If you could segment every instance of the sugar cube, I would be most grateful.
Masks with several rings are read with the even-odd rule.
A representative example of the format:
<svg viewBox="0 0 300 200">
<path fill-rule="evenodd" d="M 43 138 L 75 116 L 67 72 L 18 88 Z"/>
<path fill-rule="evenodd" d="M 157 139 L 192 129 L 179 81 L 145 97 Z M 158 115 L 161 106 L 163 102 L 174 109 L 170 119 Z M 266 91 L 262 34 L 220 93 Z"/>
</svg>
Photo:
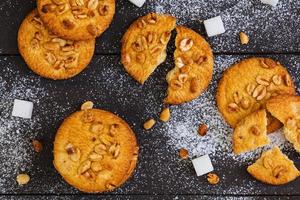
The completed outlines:
<svg viewBox="0 0 300 200">
<path fill-rule="evenodd" d="M 142 7 L 146 0 L 129 0 L 130 2 L 139 7 Z"/>
<path fill-rule="evenodd" d="M 276 6 L 279 0 L 261 0 L 262 3 L 270 5 L 274 7 Z"/>
<path fill-rule="evenodd" d="M 14 102 L 12 114 L 12 116 L 24 118 L 29 119 L 31 118 L 33 109 L 33 104 L 32 102 L 16 99 L 15 98 Z"/>
<path fill-rule="evenodd" d="M 222 20 L 220 16 L 218 16 L 213 18 L 205 20 L 204 21 L 204 25 L 208 36 L 210 37 L 224 33 L 225 31 L 224 25 Z"/>
<path fill-rule="evenodd" d="M 204 155 L 204 156 L 199 157 L 192 160 L 192 163 L 195 169 L 197 176 L 201 176 L 210 172 L 214 170 L 213 166 L 210 159 L 208 155 Z"/>
</svg>

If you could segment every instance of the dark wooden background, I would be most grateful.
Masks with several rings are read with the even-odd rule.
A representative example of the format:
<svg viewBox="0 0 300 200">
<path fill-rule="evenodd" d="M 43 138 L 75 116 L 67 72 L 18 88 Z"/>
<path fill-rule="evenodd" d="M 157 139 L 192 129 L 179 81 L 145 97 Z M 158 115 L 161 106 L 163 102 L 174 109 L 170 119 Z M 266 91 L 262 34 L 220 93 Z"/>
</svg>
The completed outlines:
<svg viewBox="0 0 300 200">
<path fill-rule="evenodd" d="M 165 94 L 166 86 L 164 78 L 168 70 L 172 68 L 172 44 L 169 48 L 168 61 L 156 70 L 153 76 L 142 87 L 128 76 L 120 64 L 120 40 L 127 27 L 138 17 L 152 11 L 158 1 L 148 0 L 144 8 L 138 8 L 124 0 L 117 0 L 117 12 L 111 27 L 97 40 L 96 53 L 90 65 L 84 72 L 70 80 L 62 81 L 53 81 L 44 79 L 31 72 L 26 66 L 18 52 L 16 39 L 18 28 L 22 20 L 35 6 L 35 2 L 31 0 L 1 0 L 0 5 L 0 83 L 5 82 L 4 92 L 25 81 L 29 88 L 43 88 L 42 94 L 36 93 L 36 99 L 29 99 L 35 102 L 34 123 L 19 120 L 25 127 L 15 133 L 11 127 L 10 137 L 29 139 L 34 136 L 43 142 L 44 146 L 42 153 L 32 156 L 30 168 L 19 167 L 29 173 L 32 179 L 28 185 L 21 187 L 16 184 L 15 177 L 20 169 L 8 164 L 9 156 L 0 157 L 0 199 L 96 199 L 100 198 L 133 199 L 139 198 L 146 199 L 246 199 L 300 199 L 300 179 L 281 187 L 262 184 L 249 177 L 245 169 L 247 165 L 235 163 L 231 160 L 224 161 L 213 157 L 218 174 L 225 175 L 225 179 L 215 186 L 208 185 L 204 177 L 196 177 L 190 162 L 178 162 L 177 152 L 167 146 L 165 137 L 158 131 L 146 132 L 140 127 L 144 120 L 160 111 L 162 104 L 156 102 L 161 102 Z M 97 107 L 109 110 L 120 115 L 130 124 L 137 136 L 141 149 L 139 162 L 135 175 L 122 187 L 111 193 L 99 195 L 87 195 L 76 190 L 64 182 L 52 165 L 52 144 L 56 130 L 64 118 L 79 108 L 80 104 L 86 100 L 93 100 Z M 234 15 L 235 19 L 225 21 L 226 33 L 217 37 L 207 38 L 215 52 L 215 73 L 212 85 L 216 85 L 224 68 L 223 63 L 234 63 L 241 59 L 252 56 L 260 56 L 271 57 L 286 65 L 295 80 L 299 93 L 300 84 L 298 76 L 300 67 L 300 0 L 281 0 L 278 8 L 273 8 L 260 4 L 258 0 L 223 0 L 213 1 L 209 4 L 203 0 L 194 0 L 193 4 L 206 7 L 199 17 L 199 21 L 222 13 L 226 16 L 236 12 L 234 8 L 239 9 L 240 15 Z M 204 26 L 196 19 L 188 20 L 189 16 L 178 15 L 179 23 L 190 27 L 205 36 Z M 238 33 L 245 28 L 251 39 L 250 45 L 244 46 L 239 44 Z M 293 151 L 286 150 L 300 168 L 300 163 L 299 155 Z M 11 143 L 0 142 L 0 151 L 12 150 Z M 17 95 L 8 97 L 0 93 L 0 101 L 5 102 L 21 96 Z M 7 108 L 0 106 L 0 118 L 7 117 Z M 261 10 L 269 15 L 261 15 L 255 10 Z M 179 0 L 189 4 L 191 0 Z M 215 93 L 212 89 L 207 92 Z M 243 11 L 243 4 L 247 5 Z M 174 0 L 165 0 L 171 2 Z"/>
</svg>

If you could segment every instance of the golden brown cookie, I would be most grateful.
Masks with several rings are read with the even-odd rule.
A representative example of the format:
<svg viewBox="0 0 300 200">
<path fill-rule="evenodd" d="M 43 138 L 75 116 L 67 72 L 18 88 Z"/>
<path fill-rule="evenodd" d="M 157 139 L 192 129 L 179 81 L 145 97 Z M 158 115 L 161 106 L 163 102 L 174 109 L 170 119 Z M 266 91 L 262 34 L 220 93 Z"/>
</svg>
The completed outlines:
<svg viewBox="0 0 300 200">
<path fill-rule="evenodd" d="M 258 148 L 266 145 L 269 144 L 269 139 L 267 135 L 267 118 L 266 111 L 267 110 L 264 109 L 253 112 L 241 120 L 237 124 L 234 130 L 233 135 L 233 149 L 235 154 L 239 154 L 254 150 Z"/>
<path fill-rule="evenodd" d="M 266 106 L 267 108 L 272 115 L 281 121 L 284 125 L 284 134 L 287 140 L 293 144 L 295 149 L 300 153 L 300 98 L 299 96 L 287 95 L 281 95 L 268 100 Z"/>
<path fill-rule="evenodd" d="M 99 192 L 109 191 L 121 186 L 132 174 L 136 166 L 138 154 L 138 147 L 135 135 L 127 123 L 117 116 L 107 111 L 96 109 L 86 109 L 74 113 L 64 120 L 57 133 L 54 144 L 54 166 L 67 182 L 81 191 L 94 193 Z"/>
<path fill-rule="evenodd" d="M 38 11 L 40 15 L 42 20 L 49 29 L 57 35 L 65 39 L 74 40 L 82 40 L 93 39 L 101 35 L 109 26 L 112 20 L 115 13 L 115 0 L 37 0 Z"/>
<path fill-rule="evenodd" d="M 280 185 L 285 184 L 292 181 L 297 178 L 300 174 L 298 170 L 295 166 L 293 161 L 288 158 L 287 156 L 282 153 L 278 147 L 275 147 L 271 150 L 269 150 L 263 153 L 261 157 L 253 164 L 247 168 L 247 170 L 253 177 L 262 182 L 273 185 Z"/>
<path fill-rule="evenodd" d="M 219 83 L 216 98 L 219 110 L 226 121 L 233 127 L 242 119 L 254 111 L 265 108 L 265 103 L 270 97 L 285 93 L 290 94 L 295 94 L 295 88 L 291 77 L 285 67 L 280 64 L 280 63 L 268 58 L 248 58 L 232 66 L 225 71 L 222 78 Z M 267 129 L 269 133 L 274 131 L 281 127 L 281 123 L 272 117 L 268 117 L 268 125 Z"/>
<path fill-rule="evenodd" d="M 175 40 L 176 49 L 174 53 L 175 64 L 175 68 L 170 71 L 167 75 L 168 88 L 167 92 L 167 96 L 165 99 L 165 103 L 172 104 L 179 104 L 187 102 L 192 100 L 198 97 L 208 86 L 212 79 L 213 69 L 213 63 L 214 63 L 212 50 L 209 45 L 204 38 L 194 31 L 188 28 L 181 26 L 176 27 L 177 33 L 176 42 Z"/>
<path fill-rule="evenodd" d="M 136 80 L 140 83 L 143 84 L 157 67 L 160 64 L 165 61 L 167 55 L 166 52 L 166 48 L 171 36 L 171 31 L 175 28 L 176 24 L 176 20 L 174 17 L 167 15 L 152 13 L 150 13 L 145 16 L 141 17 L 134 22 L 129 28 L 124 35 L 122 41 L 121 60 L 124 67 L 129 74 Z"/>
<path fill-rule="evenodd" d="M 34 10 L 26 17 L 19 28 L 18 39 L 18 45 L 20 53 L 31 70 L 43 77 L 53 79 L 65 79 L 70 78 L 80 73 L 89 63 L 93 55 L 95 46 L 95 40 L 75 41 L 65 40 L 58 37 L 45 28 L 36 10 Z"/>
</svg>

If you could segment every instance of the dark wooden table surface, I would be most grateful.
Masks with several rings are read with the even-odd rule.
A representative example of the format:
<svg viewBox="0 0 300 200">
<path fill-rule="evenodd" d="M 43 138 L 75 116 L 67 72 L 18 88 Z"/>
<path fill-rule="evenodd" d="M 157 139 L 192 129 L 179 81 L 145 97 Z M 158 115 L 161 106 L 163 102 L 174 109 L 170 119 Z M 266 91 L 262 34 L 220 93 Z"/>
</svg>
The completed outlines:
<svg viewBox="0 0 300 200">
<path fill-rule="evenodd" d="M 264 5 L 257 0 L 217 0 L 213 1 L 197 0 L 148 0 L 143 8 L 138 8 L 124 0 L 117 0 L 117 12 L 111 27 L 97 40 L 96 53 L 88 68 L 78 76 L 66 81 L 54 81 L 41 78 L 28 69 L 18 52 L 16 39 L 18 28 L 24 16 L 36 6 L 33 0 L 1 0 L 0 5 L 0 200 L 5 199 L 97 199 L 101 198 L 132 199 L 280 199 L 300 199 L 300 179 L 283 186 L 269 186 L 256 181 L 246 173 L 246 167 L 259 156 L 260 151 L 248 157 L 236 158 L 232 156 L 230 144 L 222 144 L 222 133 L 226 139 L 231 136 L 231 130 L 222 119 L 215 106 L 215 89 L 223 71 L 232 64 L 244 58 L 255 56 L 270 57 L 279 61 L 287 67 L 293 77 L 299 93 L 300 84 L 300 0 L 281 0 L 276 8 Z M 137 17 L 153 11 L 169 13 L 176 16 L 179 24 L 192 28 L 206 37 L 202 20 L 218 15 L 222 16 L 227 33 L 207 39 L 211 45 L 215 54 L 215 66 L 213 82 L 207 91 L 196 100 L 185 105 L 172 107 L 172 118 L 169 124 L 157 124 L 153 130 L 145 132 L 140 125 L 148 118 L 157 115 L 161 109 L 166 88 L 165 75 L 173 67 L 172 52 L 174 48 L 170 44 L 167 62 L 159 67 L 145 84 L 141 86 L 128 76 L 120 64 L 120 40 L 126 29 Z M 139 163 L 134 176 L 122 187 L 110 193 L 89 195 L 80 192 L 66 184 L 52 166 L 52 156 L 53 140 L 57 129 L 64 118 L 79 108 L 81 103 L 91 99 L 97 107 L 112 111 L 125 119 L 136 133 L 140 147 Z M 215 147 L 206 147 L 211 157 L 217 173 L 221 176 L 220 184 L 213 186 L 209 185 L 204 177 L 196 177 L 191 161 L 179 161 L 177 152 L 180 145 L 192 151 L 192 157 L 203 155 L 205 151 L 194 143 L 201 142 L 178 137 L 171 130 L 179 124 L 187 123 L 193 131 L 201 121 L 209 125 L 209 139 L 217 141 Z M 34 102 L 33 118 L 29 120 L 10 117 L 14 98 L 29 100 Z M 282 144 L 283 151 L 300 167 L 299 155 L 294 151 L 288 143 Z M 28 185 L 18 186 L 14 178 L 21 172 L 30 173 L 31 180 Z M 43 144 L 44 150 L 38 154 L 32 151 L 30 139 L 39 139 Z M 245 31 L 250 36 L 250 43 L 246 46 L 240 45 L 238 35 L 239 31 Z M 221 137 L 218 141 L 214 136 Z M 203 144 L 214 144 L 207 142 Z"/>
</svg>

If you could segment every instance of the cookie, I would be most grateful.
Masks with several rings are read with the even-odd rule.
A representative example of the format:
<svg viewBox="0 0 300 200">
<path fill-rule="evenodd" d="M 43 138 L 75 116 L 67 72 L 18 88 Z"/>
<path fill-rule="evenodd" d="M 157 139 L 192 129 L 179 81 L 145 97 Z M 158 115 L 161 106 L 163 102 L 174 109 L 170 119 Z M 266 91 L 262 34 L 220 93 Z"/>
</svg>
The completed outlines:
<svg viewBox="0 0 300 200">
<path fill-rule="evenodd" d="M 115 0 L 37 0 L 37 8 L 42 20 L 49 29 L 57 35 L 65 39 L 74 40 L 82 40 L 93 39 L 101 35 L 109 26 L 112 21 L 113 17 L 115 13 Z"/>
<path fill-rule="evenodd" d="M 138 147 L 135 135 L 127 123 L 117 116 L 107 111 L 96 109 L 86 109 L 71 114 L 61 125 L 56 135 L 54 145 L 54 165 L 57 170 L 69 184 L 82 191 L 92 193 L 109 191 L 119 187 L 131 176 L 136 166 L 138 154 Z"/>
<path fill-rule="evenodd" d="M 187 102 L 192 100 L 198 97 L 208 86 L 212 79 L 213 69 L 213 63 L 214 63 L 212 50 L 209 45 L 204 38 L 194 31 L 188 28 L 181 26 L 176 27 L 177 32 L 176 41 L 175 40 L 176 49 L 174 53 L 175 64 L 175 68 L 168 73 L 166 78 L 168 83 L 167 96 L 165 99 L 165 103 L 172 104 L 179 104 Z"/>
<path fill-rule="evenodd" d="M 300 153 L 300 97 L 298 96 L 286 95 L 280 95 L 269 100 L 266 105 L 267 108 L 272 115 L 281 121 L 284 125 L 284 134 L 287 140 L 293 144 L 296 151 Z"/>
<path fill-rule="evenodd" d="M 241 120 L 237 124 L 234 130 L 233 135 L 233 150 L 235 154 L 239 154 L 254 150 L 258 148 L 266 145 L 269 144 L 269 139 L 267 135 L 267 119 L 266 110 L 262 109 L 263 110 L 256 111 L 250 114 Z"/>
<path fill-rule="evenodd" d="M 218 108 L 224 118 L 229 125 L 233 127 L 242 119 L 254 111 L 265 108 L 266 101 L 271 97 L 281 94 L 295 94 L 295 89 L 293 81 L 286 68 L 278 62 L 276 62 L 269 58 L 248 58 L 232 66 L 225 71 L 218 85 L 216 99 Z M 282 126 L 278 120 L 268 115 L 268 128 L 267 126 L 268 133 L 273 132 Z"/>
<path fill-rule="evenodd" d="M 288 158 L 287 156 L 282 153 L 278 147 L 274 147 L 274 148 L 263 153 L 261 157 L 253 164 L 247 168 L 247 170 L 253 177 L 262 182 L 273 185 L 280 185 L 285 184 L 292 181 L 297 178 L 300 174 L 298 170 L 295 166 L 293 161 Z"/>
<path fill-rule="evenodd" d="M 76 41 L 66 40 L 58 37 L 48 30 L 43 24 L 38 14 L 37 10 L 33 10 L 24 20 L 19 28 L 18 37 L 18 45 L 20 53 L 31 70 L 43 77 L 56 80 L 59 79 L 68 79 L 78 74 L 86 68 L 93 56 L 95 45 L 95 40 Z"/>
<path fill-rule="evenodd" d="M 150 13 L 145 16 L 141 17 L 134 22 L 128 29 L 124 35 L 122 39 L 121 61 L 126 71 L 137 81 L 142 84 L 145 82 L 152 73 L 159 65 L 165 61 L 167 55 L 166 52 L 166 48 L 171 36 L 171 31 L 175 28 L 176 24 L 176 20 L 174 17 L 167 15 L 152 13 Z"/>
</svg>

